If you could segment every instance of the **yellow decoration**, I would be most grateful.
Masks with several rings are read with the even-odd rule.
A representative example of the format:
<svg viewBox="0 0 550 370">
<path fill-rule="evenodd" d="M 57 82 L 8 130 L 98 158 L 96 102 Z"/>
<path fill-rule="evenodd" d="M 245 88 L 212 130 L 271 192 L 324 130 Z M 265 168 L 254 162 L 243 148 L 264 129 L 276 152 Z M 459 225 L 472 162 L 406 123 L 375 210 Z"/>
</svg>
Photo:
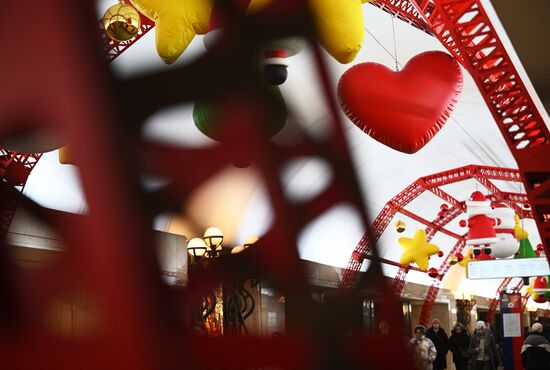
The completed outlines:
<svg viewBox="0 0 550 370">
<path fill-rule="evenodd" d="M 204 34 L 208 31 L 208 27 L 214 1 L 212 0 L 190 0 L 186 1 L 176 0 L 131 0 L 132 4 L 142 13 L 155 22 L 156 32 L 156 45 L 158 54 L 165 63 L 170 64 L 174 62 L 185 50 L 196 34 Z"/>
<path fill-rule="evenodd" d="M 214 0 L 190 0 L 183 2 L 179 0 L 131 0 L 132 4 L 142 13 L 155 22 L 156 30 L 156 45 L 159 56 L 168 64 L 173 63 L 185 50 L 196 34 L 201 35 L 207 33 Z M 309 0 L 310 11 L 317 31 L 319 41 L 328 53 L 341 63 L 348 63 L 354 60 L 362 45 L 365 31 L 361 4 L 368 0 Z M 247 13 L 256 13 L 271 4 L 273 0 L 252 0 L 247 9 Z"/>
<path fill-rule="evenodd" d="M 405 231 L 406 229 L 406 225 L 404 221 L 400 220 L 398 220 L 394 225 L 395 231 L 399 233 L 401 233 Z"/>
<path fill-rule="evenodd" d="M 516 213 L 514 216 L 515 223 L 514 232 L 515 230 L 515 235 L 518 240 L 523 240 L 528 239 L 528 234 L 521 226 L 521 221 L 518 215 Z"/>
<path fill-rule="evenodd" d="M 110 7 L 105 13 L 102 19 L 102 25 L 107 35 L 112 39 L 116 41 L 126 41 L 134 37 L 139 31 L 141 24 L 140 16 L 136 9 L 129 5 L 125 4 L 118 4 Z"/>
<path fill-rule="evenodd" d="M 309 0 L 309 4 L 315 26 L 316 25 L 319 42 L 328 53 L 341 63 L 348 63 L 354 60 L 362 45 L 365 31 L 361 4 L 366 1 L 356 0 L 342 0 L 338 1 L 330 0 Z"/>
<path fill-rule="evenodd" d="M 467 263 L 472 260 L 471 258 L 471 254 L 473 253 L 472 249 L 469 249 L 463 256 L 463 257 L 462 261 L 458 262 L 459 265 L 465 268 L 467 268 Z"/>
<path fill-rule="evenodd" d="M 70 164 L 74 165 L 73 159 L 72 156 L 72 152 L 69 146 L 65 145 L 66 146 L 61 147 L 58 152 L 58 159 L 61 164 Z"/>
<path fill-rule="evenodd" d="M 413 238 L 401 237 L 397 240 L 399 244 L 404 250 L 399 262 L 403 265 L 407 265 L 414 262 L 420 269 L 425 270 L 429 267 L 428 258 L 432 255 L 436 254 L 439 250 L 438 246 L 429 243 L 426 238 L 426 231 L 420 228 L 415 234 Z"/>
</svg>

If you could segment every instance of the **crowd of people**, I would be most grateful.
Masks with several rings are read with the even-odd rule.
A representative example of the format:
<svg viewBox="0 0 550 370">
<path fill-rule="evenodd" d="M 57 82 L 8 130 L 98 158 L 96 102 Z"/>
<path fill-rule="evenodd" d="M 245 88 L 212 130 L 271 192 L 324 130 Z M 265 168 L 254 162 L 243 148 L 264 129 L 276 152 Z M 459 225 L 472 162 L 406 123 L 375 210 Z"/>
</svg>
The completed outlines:
<svg viewBox="0 0 550 370">
<path fill-rule="evenodd" d="M 470 335 L 467 329 L 460 323 L 455 324 L 450 336 L 447 336 L 438 319 L 434 319 L 431 327 L 427 329 L 421 325 L 417 325 L 414 330 L 414 336 L 409 342 L 411 352 L 415 368 L 419 370 L 440 370 L 447 369 L 446 354 L 451 351 L 453 364 L 457 370 L 497 370 L 503 361 L 501 352 L 498 345 L 499 339 L 496 333 L 491 329 L 491 325 L 482 321 L 476 322 L 474 333 Z M 525 340 L 521 352 L 523 369 L 528 370 L 550 370 L 550 341 L 543 333 L 543 325 L 537 321 L 532 327 L 529 334 Z"/>
</svg>

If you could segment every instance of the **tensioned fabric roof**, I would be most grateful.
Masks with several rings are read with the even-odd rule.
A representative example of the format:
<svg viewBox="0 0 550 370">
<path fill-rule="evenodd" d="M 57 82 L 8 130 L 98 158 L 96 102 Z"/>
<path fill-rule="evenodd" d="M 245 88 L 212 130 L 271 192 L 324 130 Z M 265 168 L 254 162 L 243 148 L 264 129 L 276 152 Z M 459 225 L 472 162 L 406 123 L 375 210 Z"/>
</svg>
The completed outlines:
<svg viewBox="0 0 550 370">
<path fill-rule="evenodd" d="M 464 71 L 464 90 L 453 115 L 437 136 L 415 155 L 403 154 L 387 147 L 369 137 L 342 115 L 355 167 L 365 195 L 364 202 L 373 219 L 388 200 L 419 177 L 470 164 L 518 168 L 471 77 Z M 199 236 L 207 226 L 216 226 L 223 229 L 228 246 L 242 243 L 248 235 L 262 235 L 270 226 L 270 207 L 260 178 L 252 166 L 246 169 L 228 167 L 194 194 L 184 214 L 163 216 L 157 220 L 157 229 L 184 234 L 188 237 Z M 343 66 L 326 55 L 334 88 L 344 71 L 354 64 L 365 62 L 377 62 L 395 69 L 395 56 L 400 66 L 424 50 L 446 50 L 436 39 L 398 20 L 394 21 L 395 43 L 391 16 L 365 3 L 363 10 L 366 25 L 364 46 L 354 62 Z M 350 208 L 343 204 L 330 210 L 307 227 L 299 238 L 300 255 L 304 259 L 345 268 L 354 248 L 364 233 L 356 216 Z M 289 60 L 289 77 L 282 90 L 285 100 L 294 114 L 309 132 L 320 135 L 327 134 L 323 122 L 328 115 L 316 72 L 311 51 L 307 49 Z M 85 212 L 86 204 L 80 186 L 76 167 L 58 164 L 56 152 L 45 154 L 31 174 L 25 189 L 26 194 L 44 206 L 72 212 Z M 184 146 L 202 146 L 214 143 L 195 128 L 192 118 L 192 104 L 171 107 L 151 117 L 144 134 L 154 139 Z M 315 157 L 290 164 L 281 177 L 288 195 L 300 198 L 311 196 L 323 189 L 332 175 L 323 161 Z M 111 64 L 114 73 L 122 77 L 136 75 L 163 68 L 174 68 L 164 64 L 157 56 L 154 43 L 154 32 L 150 32 Z M 410 208 L 426 219 L 434 219 L 442 201 L 426 193 L 411 203 Z M 396 242 L 398 235 L 390 226 L 379 239 L 382 257 L 398 261 L 401 250 Z M 447 186 L 445 190 L 459 200 L 464 200 L 475 190 L 485 190 L 480 184 L 471 180 Z M 202 38 L 197 36 L 176 64 L 185 64 L 205 52 Z M 500 281 L 485 281 L 472 287 L 474 293 L 491 297 Z M 456 273 L 452 269 L 443 285 L 456 290 L 463 281 L 463 275 L 456 266 Z M 455 240 L 439 233 L 433 240 L 446 253 L 453 245 Z M 406 279 L 429 285 L 432 280 L 426 274 L 411 272 Z M 534 223 L 526 220 L 524 226 L 529 231 L 533 246 L 540 242 Z M 399 217 L 409 226 L 404 234 L 410 236 L 422 225 L 405 217 Z M 524 191 L 518 184 L 507 183 L 499 185 L 514 192 Z M 447 227 L 458 234 L 465 233 L 456 220 Z M 97 7 L 99 15 L 112 3 L 102 0 Z M 394 276 L 396 268 L 387 266 L 383 269 L 388 276 Z M 192 229 L 189 219 L 196 225 L 203 225 L 203 230 Z M 433 267 L 437 267 L 442 261 L 432 257 Z M 147 179 L 147 183 L 154 187 L 157 181 Z M 284 130 L 273 139 L 284 137 Z"/>
</svg>

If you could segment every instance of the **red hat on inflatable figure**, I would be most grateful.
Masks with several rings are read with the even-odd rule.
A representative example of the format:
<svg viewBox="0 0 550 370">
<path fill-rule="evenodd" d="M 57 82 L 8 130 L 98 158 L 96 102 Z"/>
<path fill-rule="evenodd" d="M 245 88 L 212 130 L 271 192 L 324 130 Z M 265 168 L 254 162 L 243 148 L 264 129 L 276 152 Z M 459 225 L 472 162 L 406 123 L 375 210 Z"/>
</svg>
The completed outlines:
<svg viewBox="0 0 550 370">
<path fill-rule="evenodd" d="M 474 254 L 477 260 L 482 255 L 481 249 L 483 246 L 483 259 L 488 259 L 492 252 L 491 246 L 498 241 L 494 227 L 501 222 L 493 216 L 493 210 L 490 202 L 480 191 L 476 191 L 471 194 L 470 199 L 466 200 L 467 212 L 468 220 L 460 220 L 460 226 L 469 228 L 467 238 L 466 244 L 472 246 Z"/>
<path fill-rule="evenodd" d="M 263 46 L 262 53 L 260 57 L 260 61 L 263 65 L 263 73 L 265 82 L 270 85 L 281 85 L 286 81 L 288 74 L 287 69 L 288 65 L 287 58 L 297 54 L 305 48 L 306 40 L 297 36 L 278 40 L 272 40 L 267 44 Z M 221 36 L 222 30 L 225 26 L 222 18 L 221 19 L 219 10 L 214 7 L 210 20 L 208 33 L 204 36 L 203 41 L 206 49 L 210 50 Z M 256 4 L 251 10 L 251 1 L 241 1 L 238 3 L 242 8 L 243 15 L 252 12 L 258 12 L 263 7 L 256 8 Z"/>
<path fill-rule="evenodd" d="M 503 203 L 498 203 L 494 209 L 493 213 L 494 217 L 500 220 L 500 223 L 494 227 L 498 240 L 493 246 L 492 256 L 496 258 L 512 258 L 519 248 L 519 241 L 516 239 L 514 230 L 515 222 L 514 216 L 516 212 Z"/>
</svg>

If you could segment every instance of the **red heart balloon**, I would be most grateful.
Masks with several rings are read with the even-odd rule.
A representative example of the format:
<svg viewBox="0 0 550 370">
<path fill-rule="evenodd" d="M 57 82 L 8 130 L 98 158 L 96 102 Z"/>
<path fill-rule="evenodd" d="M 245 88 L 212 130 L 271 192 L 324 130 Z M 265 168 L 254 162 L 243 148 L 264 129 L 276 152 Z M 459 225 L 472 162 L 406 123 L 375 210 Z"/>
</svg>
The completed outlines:
<svg viewBox="0 0 550 370">
<path fill-rule="evenodd" d="M 395 72 L 378 63 L 364 63 L 353 66 L 341 76 L 338 86 L 338 95 L 341 106 L 350 120 L 374 139 L 396 150 L 407 153 L 414 153 L 428 143 L 444 125 L 452 112 L 462 90 L 463 82 L 460 66 L 452 56 L 437 50 L 419 54 L 410 60 L 401 71 Z"/>
</svg>

